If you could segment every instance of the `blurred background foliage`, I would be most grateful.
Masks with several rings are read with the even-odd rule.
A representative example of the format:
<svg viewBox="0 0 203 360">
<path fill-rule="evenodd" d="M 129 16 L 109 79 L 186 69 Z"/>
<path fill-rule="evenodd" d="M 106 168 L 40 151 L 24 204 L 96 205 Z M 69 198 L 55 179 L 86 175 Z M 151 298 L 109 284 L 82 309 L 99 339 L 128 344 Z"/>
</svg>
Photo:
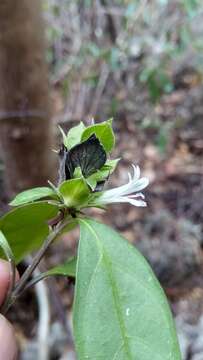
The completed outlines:
<svg viewBox="0 0 203 360">
<path fill-rule="evenodd" d="M 203 14 L 203 3 L 199 0 L 178 0 L 104 1 L 88 1 L 44 0 L 44 7 L 45 16 L 48 24 L 47 31 L 48 44 L 47 59 L 50 65 L 51 74 L 51 83 L 55 86 L 60 88 L 63 100 L 63 120 L 73 119 L 78 120 L 92 116 L 96 116 L 99 120 L 126 112 L 142 127 L 154 127 L 157 135 L 155 141 L 160 151 L 164 151 L 171 126 L 176 126 L 175 122 L 170 126 L 162 124 L 157 113 L 152 112 L 151 108 L 158 104 L 164 95 L 172 93 L 175 88 L 183 86 L 191 86 L 193 82 L 202 83 L 203 37 L 203 25 L 201 21 Z M 136 109 L 143 100 L 147 105 L 148 109 L 141 111 Z M 185 70 L 189 74 L 183 79 L 182 74 Z"/>
</svg>

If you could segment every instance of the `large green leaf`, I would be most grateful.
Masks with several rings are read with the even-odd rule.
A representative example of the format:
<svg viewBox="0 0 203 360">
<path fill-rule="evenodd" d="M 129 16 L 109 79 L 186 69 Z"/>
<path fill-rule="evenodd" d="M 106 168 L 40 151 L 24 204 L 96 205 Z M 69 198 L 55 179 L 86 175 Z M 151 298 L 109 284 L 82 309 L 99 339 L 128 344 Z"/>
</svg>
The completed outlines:
<svg viewBox="0 0 203 360">
<path fill-rule="evenodd" d="M 9 212 L 0 219 L 0 229 L 5 236 L 11 248 L 15 258 L 16 263 L 23 259 L 24 256 L 39 248 L 47 236 L 49 232 L 48 221 L 56 216 L 58 212 L 58 208 L 56 205 L 50 204 L 46 201 L 24 205 L 13 210 Z M 0 257 L 4 257 L 2 251 L 0 251 Z"/>
<path fill-rule="evenodd" d="M 112 128 L 112 120 L 108 120 L 108 121 L 90 126 L 88 127 L 83 131 L 81 140 L 84 141 L 88 139 L 92 134 L 95 134 L 104 148 L 106 152 L 110 152 L 113 148 L 115 144 L 115 137 Z"/>
<path fill-rule="evenodd" d="M 21 205 L 38 200 L 46 197 L 50 197 L 54 199 L 57 198 L 56 192 L 51 188 L 49 187 L 36 187 L 38 188 L 33 188 L 22 192 L 17 195 L 16 196 L 10 204 L 12 206 L 17 206 Z"/>
<path fill-rule="evenodd" d="M 165 295 L 147 262 L 139 252 L 123 238 L 109 227 L 88 219 L 79 220 L 81 229 L 76 277 L 76 289 L 74 307 L 74 332 L 77 355 L 79 360 L 87 359 L 92 360 L 181 360 L 176 333 L 172 317 Z"/>
</svg>

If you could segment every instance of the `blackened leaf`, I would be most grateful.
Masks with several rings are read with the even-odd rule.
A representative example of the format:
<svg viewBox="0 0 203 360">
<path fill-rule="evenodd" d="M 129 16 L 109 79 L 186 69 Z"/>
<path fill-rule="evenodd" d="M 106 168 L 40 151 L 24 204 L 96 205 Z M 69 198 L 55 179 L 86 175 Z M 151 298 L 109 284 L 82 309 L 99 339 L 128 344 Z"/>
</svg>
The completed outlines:
<svg viewBox="0 0 203 360">
<path fill-rule="evenodd" d="M 67 153 L 66 160 L 66 179 L 69 179 L 73 177 L 74 171 L 77 167 L 80 167 L 84 178 L 89 176 L 101 168 L 105 164 L 106 160 L 106 153 L 103 147 L 100 143 L 96 137 L 94 133 L 89 139 L 75 146 Z"/>
</svg>

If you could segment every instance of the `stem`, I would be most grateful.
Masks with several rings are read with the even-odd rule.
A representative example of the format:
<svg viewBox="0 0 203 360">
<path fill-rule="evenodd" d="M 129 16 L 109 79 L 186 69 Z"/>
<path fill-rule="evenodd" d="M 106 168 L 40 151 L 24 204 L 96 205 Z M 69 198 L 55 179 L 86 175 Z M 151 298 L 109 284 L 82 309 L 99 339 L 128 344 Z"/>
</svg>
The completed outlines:
<svg viewBox="0 0 203 360">
<path fill-rule="evenodd" d="M 27 283 L 28 279 L 29 279 L 36 268 L 45 254 L 49 247 L 52 243 L 57 237 L 63 229 L 67 226 L 68 222 L 64 222 L 60 224 L 59 224 L 49 235 L 43 244 L 41 248 L 37 254 L 35 256 L 31 265 L 29 265 L 23 274 L 21 278 L 14 289 L 8 302 L 6 308 L 4 308 L 4 314 L 6 313 L 11 306 L 15 301 L 19 295 L 24 289 Z"/>
<path fill-rule="evenodd" d="M 25 291 L 29 289 L 35 285 L 42 280 L 46 280 L 50 275 L 51 277 L 51 275 L 40 273 L 40 274 L 36 276 L 26 283 L 25 287 L 23 288 L 19 294 L 20 296 Z"/>
</svg>

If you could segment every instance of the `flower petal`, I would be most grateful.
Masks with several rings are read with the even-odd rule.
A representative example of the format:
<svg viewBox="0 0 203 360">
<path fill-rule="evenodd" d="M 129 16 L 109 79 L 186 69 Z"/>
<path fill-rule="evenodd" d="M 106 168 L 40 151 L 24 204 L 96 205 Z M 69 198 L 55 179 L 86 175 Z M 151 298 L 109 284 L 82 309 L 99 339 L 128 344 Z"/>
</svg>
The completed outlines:
<svg viewBox="0 0 203 360">
<path fill-rule="evenodd" d="M 146 202 L 145 202 L 142 200 L 136 200 L 126 196 L 121 197 L 117 198 L 116 198 L 111 201 L 110 203 L 128 203 L 134 206 L 141 207 L 145 207 L 147 206 Z"/>
<path fill-rule="evenodd" d="M 110 189 L 100 193 L 95 199 L 94 203 L 98 205 L 104 205 L 112 203 L 129 203 L 135 206 L 143 207 L 146 206 L 146 202 L 142 200 L 145 198 L 144 194 L 140 193 L 139 191 L 143 190 L 149 183 L 149 181 L 147 177 L 140 178 L 140 169 L 138 166 L 132 165 L 133 169 L 133 174 L 132 176 L 129 172 L 128 175 L 129 180 L 128 183 L 116 188 Z"/>
<path fill-rule="evenodd" d="M 148 178 L 144 177 L 142 178 L 141 178 L 134 183 L 131 188 L 132 191 L 131 190 L 131 194 L 133 192 L 136 192 L 142 190 L 148 186 L 149 182 Z M 126 192 L 125 194 L 127 194 Z M 129 192 L 128 193 L 129 195 Z"/>
<path fill-rule="evenodd" d="M 134 180 L 138 180 L 140 177 L 140 170 L 139 166 L 134 166 L 136 165 L 132 164 L 133 170 L 133 178 Z"/>
<path fill-rule="evenodd" d="M 129 195 L 130 198 L 139 198 L 139 197 L 143 199 L 145 199 L 145 195 L 142 193 L 136 193 L 138 194 Z"/>
</svg>

